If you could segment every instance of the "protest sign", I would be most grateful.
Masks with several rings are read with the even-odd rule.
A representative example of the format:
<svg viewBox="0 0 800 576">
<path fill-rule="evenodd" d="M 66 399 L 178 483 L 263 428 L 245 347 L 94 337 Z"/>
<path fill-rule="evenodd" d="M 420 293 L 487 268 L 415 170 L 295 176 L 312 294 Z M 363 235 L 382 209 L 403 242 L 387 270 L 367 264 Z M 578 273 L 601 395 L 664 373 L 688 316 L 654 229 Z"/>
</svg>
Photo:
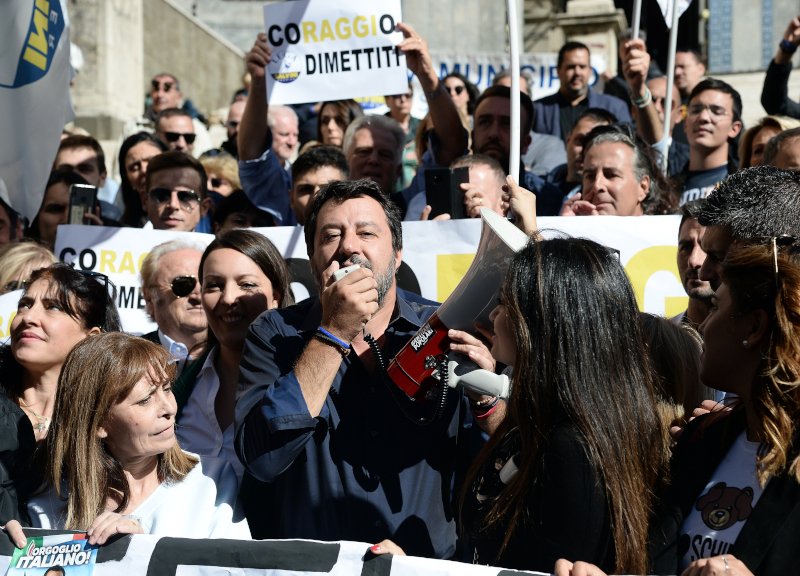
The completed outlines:
<svg viewBox="0 0 800 576">
<path fill-rule="evenodd" d="M 70 72 L 69 59 L 70 51 L 68 14 L 63 0 L 15 0 L 0 3 L 0 81 L 0 134 L 16 136 L 4 138 L 0 145 L 0 196 L 16 210 L 32 221 L 40 207 L 48 177 L 59 146 L 59 137 L 65 124 L 75 118 L 69 92 Z"/>
<path fill-rule="evenodd" d="M 679 279 L 676 262 L 679 216 L 659 216 L 625 217 L 603 216 L 599 217 L 554 217 L 537 219 L 545 236 L 561 233 L 592 239 L 606 246 L 620 250 L 620 258 L 630 278 L 641 310 L 672 317 L 686 309 L 688 301 Z M 118 287 L 117 303 L 125 331 L 145 334 L 157 328 L 146 316 L 139 275 L 142 260 L 156 246 L 167 241 L 180 238 L 196 243 L 201 250 L 213 240 L 213 235 L 193 233 L 106 227 L 59 226 L 55 253 L 60 260 L 72 263 L 81 268 L 106 274 Z M 403 261 L 426 299 L 442 302 L 453 291 L 471 264 L 480 239 L 480 221 L 475 219 L 403 223 Z M 297 226 L 255 229 L 270 239 L 295 269 L 306 273 L 306 278 L 291 285 L 297 301 L 317 292 L 310 275 L 303 229 Z"/>
<path fill-rule="evenodd" d="M 13 319 L 17 312 L 19 300 L 24 290 L 16 290 L 0 296 L 0 344 L 7 344 L 10 334 L 10 327 Z"/>
<path fill-rule="evenodd" d="M 35 576 L 46 575 L 48 571 L 54 576 L 93 576 L 97 555 L 97 547 L 89 545 L 85 534 L 65 534 L 34 537 L 28 537 L 26 546 L 22 549 L 15 549 L 10 564 L 7 576 Z"/>
<path fill-rule="evenodd" d="M 395 31 L 395 25 L 401 21 L 401 0 L 349 0 L 345 3 L 332 3 L 325 0 L 296 0 L 269 4 L 264 7 L 265 28 L 269 44 L 272 49 L 272 61 L 267 68 L 267 91 L 269 104 L 288 104 L 346 99 L 379 94 L 398 94 L 407 91 L 408 80 L 405 57 L 396 47 L 403 39 L 402 33 Z"/>
</svg>

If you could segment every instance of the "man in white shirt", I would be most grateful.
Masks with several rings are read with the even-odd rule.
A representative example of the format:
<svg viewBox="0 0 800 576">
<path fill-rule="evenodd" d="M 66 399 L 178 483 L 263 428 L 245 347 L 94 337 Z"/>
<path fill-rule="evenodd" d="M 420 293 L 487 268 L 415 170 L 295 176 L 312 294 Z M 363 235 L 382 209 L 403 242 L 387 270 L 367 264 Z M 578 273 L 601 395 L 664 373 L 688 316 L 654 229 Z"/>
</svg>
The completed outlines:
<svg viewBox="0 0 800 576">
<path fill-rule="evenodd" d="M 204 350 L 207 334 L 207 319 L 200 300 L 200 284 L 198 273 L 203 246 L 183 240 L 176 240 L 161 244 L 153 249 L 143 261 L 140 272 L 142 289 L 148 315 L 158 326 L 157 330 L 142 337 L 164 346 L 178 361 L 179 373 L 184 368 L 187 361 L 199 357 Z"/>
</svg>

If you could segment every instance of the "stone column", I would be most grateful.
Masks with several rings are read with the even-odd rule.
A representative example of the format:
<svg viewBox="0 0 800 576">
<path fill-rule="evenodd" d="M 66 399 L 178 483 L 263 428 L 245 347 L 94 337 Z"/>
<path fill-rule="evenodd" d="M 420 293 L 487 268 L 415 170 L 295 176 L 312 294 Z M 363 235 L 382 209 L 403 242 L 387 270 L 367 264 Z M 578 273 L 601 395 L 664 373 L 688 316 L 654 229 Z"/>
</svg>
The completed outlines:
<svg viewBox="0 0 800 576">
<path fill-rule="evenodd" d="M 566 12 L 557 15 L 555 20 L 562 32 L 564 42 L 571 41 L 578 41 L 587 45 L 593 54 L 603 54 L 607 56 L 608 69 L 615 74 L 617 73 L 618 46 L 617 35 L 628 25 L 623 9 L 616 9 L 612 0 L 569 0 L 566 5 Z"/>
</svg>

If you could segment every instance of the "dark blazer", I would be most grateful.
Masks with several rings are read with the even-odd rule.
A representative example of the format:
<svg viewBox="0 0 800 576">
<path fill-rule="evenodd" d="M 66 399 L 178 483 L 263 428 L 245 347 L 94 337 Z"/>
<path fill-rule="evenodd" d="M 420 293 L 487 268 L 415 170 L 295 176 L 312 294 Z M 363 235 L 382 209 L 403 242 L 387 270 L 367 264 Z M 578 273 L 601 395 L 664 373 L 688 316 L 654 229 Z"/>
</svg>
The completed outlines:
<svg viewBox="0 0 800 576">
<path fill-rule="evenodd" d="M 650 556 L 652 564 L 651 574 L 679 574 L 679 563 L 682 556 L 678 550 L 681 525 L 693 509 L 696 501 L 725 455 L 746 426 L 746 413 L 740 408 L 728 413 L 705 415 L 694 420 L 687 425 L 674 451 L 670 487 L 656 508 L 650 532 Z M 800 533 L 800 485 L 785 472 L 780 476 L 771 479 L 729 552 L 744 563 L 755 576 L 798 573 L 797 544 Z M 797 450 L 793 449 L 790 459 L 797 456 Z"/>
<path fill-rule="evenodd" d="M 161 342 L 158 335 L 158 330 L 154 331 L 146 334 L 143 334 L 141 337 L 147 340 L 155 343 L 161 345 Z"/>
<path fill-rule="evenodd" d="M 560 111 L 558 100 L 558 93 L 535 101 L 535 116 L 534 131 L 543 134 L 549 134 L 561 138 Z M 590 89 L 587 96 L 589 108 L 600 108 L 612 112 L 619 122 L 631 122 L 630 110 L 624 101 L 616 97 L 598 93 Z"/>
</svg>

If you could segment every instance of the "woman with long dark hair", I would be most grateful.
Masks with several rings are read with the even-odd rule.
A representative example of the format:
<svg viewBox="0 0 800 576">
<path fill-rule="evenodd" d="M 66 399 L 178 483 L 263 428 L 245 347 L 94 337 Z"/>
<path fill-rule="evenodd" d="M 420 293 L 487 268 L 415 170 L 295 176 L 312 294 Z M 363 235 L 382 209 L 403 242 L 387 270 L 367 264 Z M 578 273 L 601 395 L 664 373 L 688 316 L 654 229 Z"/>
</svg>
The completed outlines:
<svg viewBox="0 0 800 576">
<path fill-rule="evenodd" d="M 120 192 L 124 203 L 124 211 L 121 221 L 124 225 L 141 228 L 147 220 L 147 215 L 144 205 L 146 199 L 145 180 L 148 162 L 154 156 L 167 151 L 166 145 L 154 134 L 141 132 L 131 136 L 124 141 L 119 151 L 119 170 L 121 178 Z"/>
</svg>

